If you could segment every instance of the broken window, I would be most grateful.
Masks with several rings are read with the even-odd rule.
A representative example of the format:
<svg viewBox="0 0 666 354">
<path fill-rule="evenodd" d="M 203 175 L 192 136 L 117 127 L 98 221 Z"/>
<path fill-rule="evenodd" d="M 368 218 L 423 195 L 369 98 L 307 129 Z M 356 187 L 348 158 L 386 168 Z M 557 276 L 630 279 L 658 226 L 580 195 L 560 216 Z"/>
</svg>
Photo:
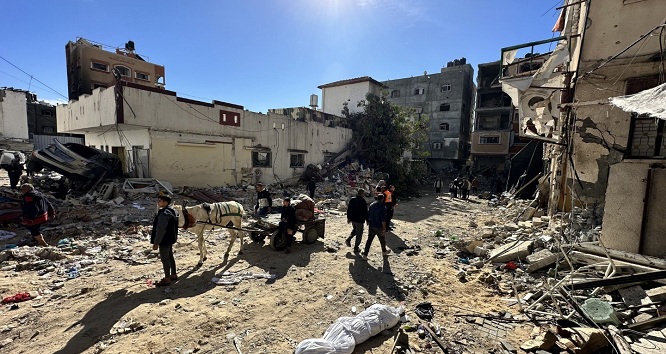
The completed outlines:
<svg viewBox="0 0 666 354">
<path fill-rule="evenodd" d="M 530 62 L 520 65 L 520 73 L 528 72 L 539 69 L 542 65 L 542 63 L 540 62 Z"/>
<path fill-rule="evenodd" d="M 423 95 L 424 93 L 424 88 L 416 88 L 414 91 L 414 95 Z"/>
<path fill-rule="evenodd" d="M 117 65 L 113 67 L 118 71 L 121 76 L 130 77 L 131 77 L 131 70 L 127 67 L 121 65 Z"/>
<path fill-rule="evenodd" d="M 443 92 L 450 91 L 451 89 L 451 85 L 449 84 L 445 84 L 441 85 L 441 92 Z"/>
<path fill-rule="evenodd" d="M 291 154 L 290 157 L 290 167 L 295 168 L 304 167 L 305 165 L 305 154 Z"/>
<path fill-rule="evenodd" d="M 500 144 L 500 136 L 480 136 L 479 143 L 480 144 Z"/>
<path fill-rule="evenodd" d="M 449 129 L 449 124 L 447 123 L 442 123 L 440 124 L 439 125 L 439 130 L 448 131 Z"/>
<path fill-rule="evenodd" d="M 109 71 L 109 66 L 108 64 L 99 62 L 91 61 L 91 69 L 96 70 L 107 72 Z"/>
<path fill-rule="evenodd" d="M 666 157 L 666 142 L 664 139 L 664 120 L 652 118 L 646 115 L 640 115 L 632 114 L 632 124 L 630 128 L 630 138 L 627 153 L 628 157 L 639 158 L 659 158 Z"/>
<path fill-rule="evenodd" d="M 441 104 L 439 108 L 440 111 L 450 111 L 451 106 L 450 105 L 445 103 L 446 104 Z"/>
<path fill-rule="evenodd" d="M 271 167 L 271 152 L 263 151 L 253 151 L 252 154 L 252 166 L 255 167 Z"/>
<path fill-rule="evenodd" d="M 43 110 L 45 109 L 41 110 L 41 114 L 44 116 L 52 116 L 53 114 L 53 112 L 49 110 Z"/>
<path fill-rule="evenodd" d="M 50 134 L 55 132 L 53 127 L 47 126 L 46 126 L 42 128 L 43 133 L 45 133 Z"/>
<path fill-rule="evenodd" d="M 139 72 L 135 72 L 135 78 L 139 80 L 148 81 L 150 81 L 150 75 L 146 73 Z"/>
<path fill-rule="evenodd" d="M 392 91 L 391 92 L 390 97 L 393 98 L 400 97 L 400 91 L 398 90 L 394 90 Z"/>
<path fill-rule="evenodd" d="M 438 142 L 434 142 L 436 143 L 432 143 L 432 150 L 438 150 L 442 149 L 442 143 Z"/>
</svg>

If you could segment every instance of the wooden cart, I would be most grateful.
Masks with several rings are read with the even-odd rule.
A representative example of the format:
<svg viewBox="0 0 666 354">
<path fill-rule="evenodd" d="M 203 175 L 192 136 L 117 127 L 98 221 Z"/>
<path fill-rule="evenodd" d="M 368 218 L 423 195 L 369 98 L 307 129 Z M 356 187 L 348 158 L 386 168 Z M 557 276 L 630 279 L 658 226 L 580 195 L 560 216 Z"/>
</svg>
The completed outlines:
<svg viewBox="0 0 666 354">
<path fill-rule="evenodd" d="M 286 248 L 287 238 L 286 232 L 281 235 L 279 231 L 280 214 L 269 214 L 268 216 L 260 218 L 251 218 L 249 227 L 242 228 L 249 233 L 251 239 L 256 242 L 263 242 L 266 237 L 270 237 L 270 246 L 275 250 L 279 251 Z M 297 221 L 297 232 L 301 232 L 303 236 L 303 242 L 307 244 L 313 244 L 320 238 L 324 238 L 326 218 L 318 218 L 310 221 Z"/>
</svg>

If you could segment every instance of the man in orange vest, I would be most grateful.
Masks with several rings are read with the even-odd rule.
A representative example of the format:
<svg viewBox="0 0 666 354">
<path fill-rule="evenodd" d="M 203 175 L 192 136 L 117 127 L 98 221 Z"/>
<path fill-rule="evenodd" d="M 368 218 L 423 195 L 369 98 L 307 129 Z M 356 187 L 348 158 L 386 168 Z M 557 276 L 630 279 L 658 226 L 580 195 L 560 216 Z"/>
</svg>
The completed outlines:
<svg viewBox="0 0 666 354">
<path fill-rule="evenodd" d="M 393 230 L 393 227 L 391 226 L 391 222 L 394 212 L 394 208 L 397 204 L 394 194 L 395 189 L 394 185 L 389 185 L 388 189 L 383 191 L 384 196 L 384 203 L 386 207 L 387 211 L 386 216 L 386 224 L 387 230 Z"/>
</svg>

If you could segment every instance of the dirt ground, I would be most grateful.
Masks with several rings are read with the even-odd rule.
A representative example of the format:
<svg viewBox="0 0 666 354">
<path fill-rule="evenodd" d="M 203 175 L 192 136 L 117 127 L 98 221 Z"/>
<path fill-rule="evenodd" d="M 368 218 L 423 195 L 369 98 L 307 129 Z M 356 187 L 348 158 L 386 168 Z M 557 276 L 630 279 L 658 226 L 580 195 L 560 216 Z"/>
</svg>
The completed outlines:
<svg viewBox="0 0 666 354">
<path fill-rule="evenodd" d="M 395 231 L 387 236 L 388 246 L 394 253 L 383 259 L 376 239 L 369 258 L 365 262 L 343 243 L 351 228 L 343 215 L 327 215 L 325 238 L 309 245 L 302 243 L 299 234 L 290 254 L 272 250 L 268 244 L 252 243 L 247 237 L 243 255 L 236 256 L 239 246 L 237 242 L 227 263 L 223 263 L 222 256 L 227 245 L 227 232 L 215 230 L 207 237 L 208 259 L 201 268 L 196 268 L 198 251 L 192 234 L 182 232 L 174 250 L 180 279 L 169 288 L 154 288 L 149 281 L 161 278 L 161 265 L 157 257 L 146 257 L 147 264 L 132 265 L 109 257 L 105 262 L 82 269 L 79 277 L 65 281 L 62 288 L 44 291 L 64 277 L 55 272 L 39 275 L 37 271 L 0 270 L 0 295 L 4 297 L 25 291 L 43 291 L 40 298 L 20 303 L 17 310 L 6 305 L 1 308 L 0 343 L 7 343 L 0 352 L 12 353 L 237 353 L 231 338 L 237 337 L 241 353 L 291 353 L 300 341 L 321 336 L 328 326 L 341 316 L 352 316 L 352 306 L 360 310 L 375 303 L 398 306 L 402 301 L 413 324 L 420 321 L 413 311 L 416 303 L 431 301 L 435 311 L 434 321 L 441 326 L 443 339 L 454 344 L 458 352 L 487 352 L 495 347 L 499 340 L 507 340 L 517 346 L 528 337 L 532 325 L 519 323 L 504 336 L 489 336 L 481 332 L 480 327 L 455 314 L 485 314 L 505 311 L 516 313 L 517 309 L 506 307 L 506 301 L 472 277 L 462 283 L 457 277 L 455 250 L 437 256 L 438 245 L 450 238 L 472 238 L 476 230 L 470 227 L 471 219 L 479 224 L 497 218 L 497 211 L 475 197 L 469 202 L 434 196 L 427 190 L 421 198 L 400 202 L 395 211 Z M 357 346 L 353 353 L 390 353 L 397 326 Z M 211 278 L 225 272 L 273 273 L 276 279 L 248 279 L 234 286 L 213 285 Z M 133 252 L 142 252 L 151 248 L 145 235 L 114 233 L 113 240 L 134 238 Z M 419 339 L 415 332 L 410 334 L 410 344 L 424 352 L 441 352 L 437 345 Z M 439 229 L 443 238 L 434 237 Z M 21 237 L 26 231 L 17 230 Z M 83 234 L 75 239 L 90 237 Z M 400 291 L 409 288 L 406 295 Z"/>
</svg>

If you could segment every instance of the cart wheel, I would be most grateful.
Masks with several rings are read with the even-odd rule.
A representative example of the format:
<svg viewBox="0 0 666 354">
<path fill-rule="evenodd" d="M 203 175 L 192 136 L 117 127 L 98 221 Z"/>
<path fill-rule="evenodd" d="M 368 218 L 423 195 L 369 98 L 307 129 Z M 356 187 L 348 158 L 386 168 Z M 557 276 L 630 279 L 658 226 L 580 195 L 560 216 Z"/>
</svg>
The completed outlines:
<svg viewBox="0 0 666 354">
<path fill-rule="evenodd" d="M 264 242 L 265 236 L 258 232 L 254 231 L 253 231 L 249 233 L 252 241 L 260 243 Z"/>
<path fill-rule="evenodd" d="M 307 244 L 312 244 L 316 242 L 319 236 L 318 228 L 314 227 L 309 227 L 303 231 L 303 241 Z"/>
<path fill-rule="evenodd" d="M 293 237 L 291 236 L 286 234 L 286 232 L 281 233 L 279 232 L 281 231 L 277 230 L 271 235 L 271 240 L 270 244 L 271 248 L 272 248 L 277 251 L 280 251 L 285 249 L 287 244 L 287 237 Z"/>
</svg>

